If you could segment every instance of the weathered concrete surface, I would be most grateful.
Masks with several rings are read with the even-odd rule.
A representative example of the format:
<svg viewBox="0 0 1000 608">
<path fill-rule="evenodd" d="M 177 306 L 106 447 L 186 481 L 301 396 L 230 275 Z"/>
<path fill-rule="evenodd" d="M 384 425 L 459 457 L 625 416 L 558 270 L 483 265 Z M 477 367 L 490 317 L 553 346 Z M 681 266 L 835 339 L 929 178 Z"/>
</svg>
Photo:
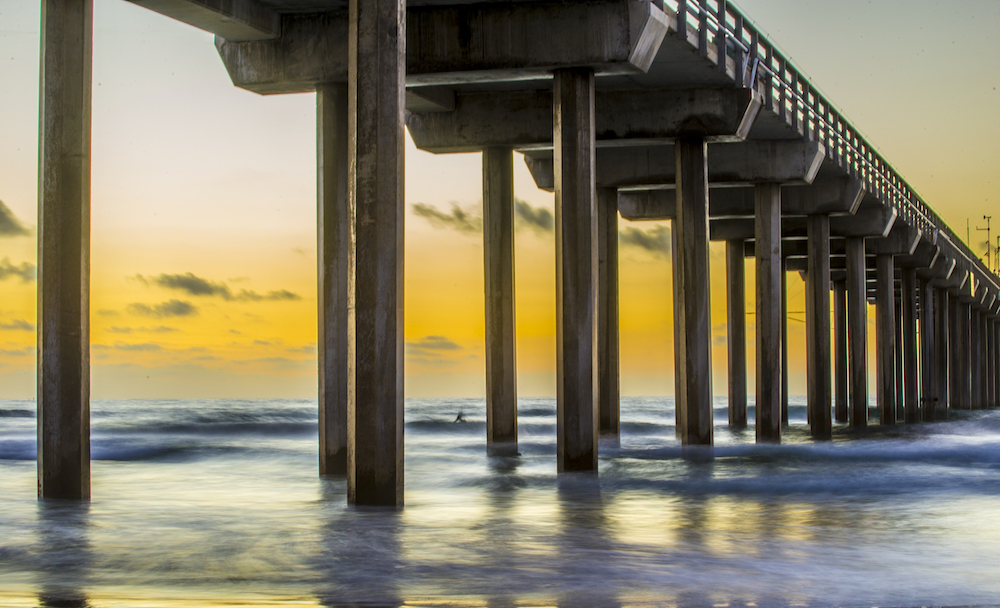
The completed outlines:
<svg viewBox="0 0 1000 608">
<path fill-rule="evenodd" d="M 677 241 L 676 269 L 675 280 L 677 284 L 675 310 L 677 325 L 675 338 L 679 343 L 677 358 L 680 364 L 679 377 L 684 386 L 678 406 L 684 411 L 680 414 L 681 428 L 682 445 L 713 445 L 712 383 L 708 209 L 708 177 L 707 144 L 704 139 L 678 140 L 676 160 L 677 219 L 673 234 Z"/>
<path fill-rule="evenodd" d="M 896 351 L 894 275 L 893 254 L 882 253 L 876 256 L 877 279 L 876 298 L 876 388 L 880 425 L 891 425 L 896 423 L 896 380 L 895 365 Z"/>
<path fill-rule="evenodd" d="M 787 324 L 788 320 L 788 301 L 787 258 L 782 254 L 780 272 L 781 286 L 780 305 L 781 333 L 780 337 L 781 351 L 781 383 L 780 387 L 781 397 L 781 423 L 783 427 L 789 424 L 789 401 L 788 334 Z"/>
<path fill-rule="evenodd" d="M 560 2 L 498 3 L 413 7 L 406 9 L 405 74 L 407 85 L 440 85 L 549 78 L 553 69 L 575 66 L 589 66 L 599 74 L 640 73 L 648 69 L 668 28 L 664 13 L 649 2 L 618 0 L 609 2 L 564 3 Z M 282 14 L 281 36 L 275 39 L 244 41 L 217 38 L 216 45 L 234 85 L 262 94 L 309 92 L 320 82 L 341 82 L 347 80 L 347 15 L 340 13 Z M 157 0 L 161 4 L 184 3 L 188 0 Z"/>
<path fill-rule="evenodd" d="M 745 185 L 763 182 L 786 184 L 808 184 L 815 176 L 815 171 L 822 160 L 823 148 L 817 142 L 775 141 L 749 141 L 741 143 L 714 144 L 709 147 L 709 181 L 713 187 L 732 185 Z M 668 188 L 674 184 L 677 177 L 674 145 L 600 148 L 597 153 L 597 183 L 599 187 L 627 188 L 631 190 Z M 550 162 L 545 151 L 525 155 L 525 161 L 539 188 L 550 189 Z"/>
<path fill-rule="evenodd" d="M 867 381 L 867 324 L 864 238 L 851 237 L 847 239 L 845 245 L 847 256 L 847 276 L 849 364 L 849 425 L 856 427 L 866 426 L 868 414 Z"/>
<path fill-rule="evenodd" d="M 904 363 L 903 354 L 903 316 L 900 290 L 897 289 L 894 298 L 894 306 L 895 318 L 894 322 L 895 344 L 896 346 L 894 354 L 895 384 L 895 418 L 897 422 L 905 419 L 904 402 L 904 390 L 903 386 L 904 378 L 903 367 Z"/>
<path fill-rule="evenodd" d="M 921 381 L 921 420 L 925 422 L 933 422 L 935 413 L 936 378 L 934 371 L 936 367 L 935 359 L 936 355 L 935 317 L 933 289 L 928 279 L 918 279 L 920 320 Z"/>
<path fill-rule="evenodd" d="M 901 271 L 901 286 L 902 330 L 904 382 L 903 386 L 904 398 L 904 422 L 909 423 L 919 422 L 919 411 L 918 390 L 919 386 L 917 348 L 917 329 L 916 320 L 917 316 L 916 299 L 917 295 L 916 270 L 912 267 L 903 267 Z"/>
<path fill-rule="evenodd" d="M 39 498 L 86 499 L 90 498 L 90 335 L 89 328 L 91 94 L 93 1 L 42 0 L 38 220 L 38 302 L 37 325 L 38 339 L 37 450 Z"/>
<path fill-rule="evenodd" d="M 951 339 L 950 332 L 950 303 L 947 291 L 933 286 L 935 301 L 935 333 L 937 346 L 935 356 L 935 384 L 936 390 L 935 419 L 943 419 L 947 417 L 949 398 L 949 343 Z"/>
<path fill-rule="evenodd" d="M 831 356 L 830 331 L 830 255 L 829 216 L 824 214 L 809 215 L 809 265 L 806 277 L 806 319 L 807 403 L 811 434 L 816 439 L 828 439 L 832 437 L 831 402 L 831 377 L 830 360 Z"/>
<path fill-rule="evenodd" d="M 128 0 L 133 3 L 230 40 L 263 40 L 275 38 L 281 35 L 281 16 L 275 11 L 254 0 Z"/>
<path fill-rule="evenodd" d="M 967 337 L 962 336 L 961 307 L 957 295 L 948 294 L 949 328 L 949 337 L 948 360 L 949 370 L 948 374 L 949 380 L 949 409 L 965 409 L 962 398 L 964 392 L 962 384 L 963 383 L 961 351 L 962 345 L 967 342 Z"/>
<path fill-rule="evenodd" d="M 894 208 L 886 206 L 863 206 L 853 215 L 831 215 L 831 232 L 842 237 L 885 237 L 889 235 L 895 223 L 897 216 L 897 212 Z"/>
<path fill-rule="evenodd" d="M 598 452 L 597 287 L 598 258 L 594 128 L 595 122 L 594 89 L 594 72 L 588 68 L 556 70 L 553 81 L 556 198 L 557 366 L 557 451 L 558 471 L 596 471 Z"/>
<path fill-rule="evenodd" d="M 982 332 L 981 313 L 976 307 L 972 307 L 970 311 L 970 356 L 969 367 L 971 378 L 971 396 L 970 405 L 971 409 L 982 409 L 983 407 L 981 384 L 981 369 L 982 361 L 980 345 L 980 339 Z"/>
<path fill-rule="evenodd" d="M 487 148 L 482 152 L 483 172 L 483 210 L 486 376 L 487 424 L 487 449 L 516 454 L 517 432 L 517 396 L 514 279 L 514 224 L 513 153 L 510 148 Z"/>
<path fill-rule="evenodd" d="M 745 428 L 747 424 L 747 371 L 746 346 L 745 265 L 744 240 L 726 242 L 727 278 L 727 327 L 729 380 L 728 397 L 729 425 L 734 428 Z"/>
<path fill-rule="evenodd" d="M 895 221 L 888 235 L 880 238 L 866 238 L 866 251 L 868 255 L 890 254 L 895 255 L 913 255 L 922 236 L 922 231 L 909 225 L 902 221 Z"/>
<path fill-rule="evenodd" d="M 764 183 L 755 185 L 756 207 L 755 258 L 756 264 L 756 442 L 780 442 L 782 415 L 781 409 L 782 389 L 782 284 L 780 198 L 780 185 L 775 183 Z"/>
<path fill-rule="evenodd" d="M 618 230 L 617 191 L 613 189 L 597 189 L 598 236 L 597 240 L 598 256 L 598 376 L 599 398 L 599 432 L 604 439 L 618 440 L 620 433 L 619 343 Z"/>
<path fill-rule="evenodd" d="M 834 397 L 834 415 L 837 423 L 847 423 L 849 419 L 849 409 L 848 398 L 849 390 L 848 365 L 847 296 L 847 289 L 846 280 L 842 279 L 833 281 L 834 291 Z"/>
<path fill-rule="evenodd" d="M 354 207 L 350 204 L 348 190 L 348 88 L 346 84 L 325 84 L 317 87 L 317 132 L 318 248 L 318 306 L 319 312 L 318 335 L 319 399 L 319 475 L 343 475 L 347 473 L 349 387 L 354 366 L 350 307 L 354 304 Z"/>
<path fill-rule="evenodd" d="M 704 133 L 716 139 L 742 140 L 747 136 L 761 105 L 760 99 L 746 89 L 726 88 L 722 89 L 688 89 L 603 91 L 596 93 L 596 136 L 598 145 L 619 145 L 624 141 L 632 145 L 651 144 Z M 462 93 L 456 96 L 455 112 L 425 114 L 411 113 L 406 122 L 418 148 L 437 153 L 465 152 L 476 150 L 485 145 L 504 145 L 529 150 L 549 150 L 552 142 L 551 93 L 543 90 Z M 599 174 L 598 184 L 603 185 Z"/>
<path fill-rule="evenodd" d="M 349 103 L 349 164 L 352 202 L 356 211 L 355 353 L 356 361 L 354 397 L 349 406 L 348 465 L 348 503 L 360 505 L 403 506 L 403 274 L 404 180 L 403 77 L 404 73 L 405 15 L 401 3 L 393 0 L 351 0 Z"/>
</svg>

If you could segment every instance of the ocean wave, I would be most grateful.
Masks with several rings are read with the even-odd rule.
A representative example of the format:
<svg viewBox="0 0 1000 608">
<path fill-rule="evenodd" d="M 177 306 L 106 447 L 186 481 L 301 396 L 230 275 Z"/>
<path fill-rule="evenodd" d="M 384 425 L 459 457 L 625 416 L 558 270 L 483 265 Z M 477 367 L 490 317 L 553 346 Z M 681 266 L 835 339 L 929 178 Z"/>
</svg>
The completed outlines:
<svg viewBox="0 0 1000 608">
<path fill-rule="evenodd" d="M 4 409 L 0 409 L 0 418 L 34 418 L 36 414 L 34 410 L 18 409 L 14 409 L 8 410 Z"/>
</svg>

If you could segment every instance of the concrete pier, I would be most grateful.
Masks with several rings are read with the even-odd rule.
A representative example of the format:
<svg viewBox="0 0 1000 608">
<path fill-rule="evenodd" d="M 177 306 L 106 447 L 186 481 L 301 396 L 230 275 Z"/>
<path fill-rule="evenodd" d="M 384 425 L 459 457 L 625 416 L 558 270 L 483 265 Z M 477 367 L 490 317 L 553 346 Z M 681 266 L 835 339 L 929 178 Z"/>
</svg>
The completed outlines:
<svg viewBox="0 0 1000 608">
<path fill-rule="evenodd" d="M 981 319 L 981 313 L 973 306 L 970 311 L 970 355 L 969 368 L 971 376 L 971 399 L 970 401 L 971 409 L 983 409 L 982 397 L 980 339 L 982 334 Z"/>
<path fill-rule="evenodd" d="M 949 407 L 949 363 L 948 359 L 950 336 L 950 313 L 948 293 L 942 288 L 934 287 L 935 301 L 935 339 L 936 343 L 935 360 L 936 389 L 935 396 L 935 420 L 946 418 Z"/>
<path fill-rule="evenodd" d="M 876 354 L 877 396 L 880 424 L 887 425 L 896 424 L 896 379 L 895 364 L 896 354 L 894 276 L 893 256 L 889 254 L 879 254 L 876 258 Z"/>
<path fill-rule="evenodd" d="M 959 298 L 955 295 L 948 294 L 949 339 L 948 348 L 949 409 L 964 409 L 962 401 L 962 379 L 961 344 L 965 341 L 961 334 L 960 309 Z"/>
<path fill-rule="evenodd" d="M 553 108 L 556 233 L 557 331 L 557 451 L 558 471 L 592 471 L 597 469 L 598 443 L 598 418 L 597 321 L 598 229 L 595 172 L 595 110 L 593 69 L 557 69 L 553 84 Z"/>
<path fill-rule="evenodd" d="M 505 147 L 491 147 L 483 150 L 483 212 L 485 319 L 487 450 L 517 454 L 517 392 L 514 291 L 514 206 L 513 183 L 513 150 Z"/>
<path fill-rule="evenodd" d="M 855 427 L 866 426 L 868 413 L 867 374 L 867 320 L 865 247 L 863 238 L 853 237 L 845 239 L 847 274 L 847 307 L 849 354 L 849 424 Z"/>
<path fill-rule="evenodd" d="M 902 325 L 902 310 L 899 290 L 896 288 L 894 298 L 894 305 L 895 319 L 894 324 L 895 342 L 894 363 L 895 379 L 895 417 L 896 421 L 900 421 L 904 420 L 903 378 L 904 378 L 903 370 Z"/>
<path fill-rule="evenodd" d="M 935 383 L 936 355 L 935 326 L 934 319 L 935 315 L 933 290 L 929 280 L 919 280 L 920 301 L 920 315 L 921 389 L 921 421 L 930 422 L 934 420 L 936 387 Z"/>
<path fill-rule="evenodd" d="M 675 337 L 679 344 L 677 356 L 683 389 L 678 402 L 682 445 L 713 445 L 713 429 L 709 250 L 709 204 L 707 144 L 704 139 L 680 139 L 675 145 L 677 213 L 674 236 L 677 240 L 677 253 L 675 265 L 677 331 Z"/>
<path fill-rule="evenodd" d="M 903 331 L 902 333 L 904 382 L 904 422 L 909 423 L 919 422 L 919 406 L 918 397 L 919 377 L 918 373 L 917 330 L 916 320 L 917 312 L 916 298 L 917 294 L 916 277 L 916 270 L 911 267 L 903 267 L 901 271 L 901 300 Z"/>
<path fill-rule="evenodd" d="M 832 435 L 831 404 L 831 385 L 830 362 L 831 358 L 830 329 L 830 253 L 829 216 L 825 214 L 815 214 L 808 217 L 808 269 L 806 277 L 806 326 L 807 404 L 812 437 L 819 439 L 830 439 Z"/>
<path fill-rule="evenodd" d="M 349 402 L 348 467 L 348 503 L 360 505 L 403 506 L 403 335 L 404 97 L 406 12 L 402 3 L 390 0 L 350 0 L 349 39 L 349 166 L 356 220 L 355 349 L 356 357 L 354 399 Z"/>
<path fill-rule="evenodd" d="M 619 343 L 618 272 L 618 194 L 615 188 L 598 188 L 597 193 L 597 226 L 598 272 L 597 290 L 598 294 L 598 348 L 599 432 L 604 440 L 618 441 L 620 433 Z"/>
<path fill-rule="evenodd" d="M 834 383 L 834 416 L 837 423 L 847 423 L 849 419 L 849 410 L 848 345 L 847 316 L 847 287 L 846 280 L 836 280 L 834 284 Z"/>
<path fill-rule="evenodd" d="M 781 286 L 780 305 L 781 333 L 780 337 L 781 353 L 781 381 L 780 385 L 781 401 L 781 426 L 787 426 L 789 422 L 789 397 L 788 324 L 788 288 L 786 258 L 782 255 L 780 274 Z"/>
<path fill-rule="evenodd" d="M 780 442 L 781 435 L 782 363 L 782 304 L 781 213 L 780 184 L 764 183 L 755 185 L 756 338 L 756 442 Z"/>
<path fill-rule="evenodd" d="M 965 409 L 973 409 L 973 394 L 971 374 L 972 366 L 972 340 L 971 336 L 972 328 L 972 314 L 971 305 L 964 301 L 961 305 L 962 317 L 961 321 L 962 325 L 961 333 L 962 337 L 966 339 L 962 347 L 962 357 L 963 373 L 962 388 L 963 394 L 962 401 Z"/>
<path fill-rule="evenodd" d="M 317 293 L 319 316 L 317 340 L 319 387 L 319 475 L 342 475 L 347 474 L 349 385 L 354 368 L 350 355 L 352 330 L 350 308 L 354 300 L 354 243 L 352 234 L 355 217 L 348 198 L 348 87 L 345 82 L 317 85 L 316 97 L 317 109 L 318 267 L 318 286 Z"/>
<path fill-rule="evenodd" d="M 745 241 L 740 239 L 726 241 L 727 277 L 727 324 L 729 387 L 729 425 L 734 428 L 745 428 L 747 424 L 747 381 L 746 336 L 745 273 Z"/>
<path fill-rule="evenodd" d="M 37 407 L 38 442 L 37 447 L 38 494 L 40 498 L 83 499 L 90 498 L 90 188 L 92 35 L 92 0 L 42 0 L 40 99 L 38 224 L 38 384 Z"/>
</svg>

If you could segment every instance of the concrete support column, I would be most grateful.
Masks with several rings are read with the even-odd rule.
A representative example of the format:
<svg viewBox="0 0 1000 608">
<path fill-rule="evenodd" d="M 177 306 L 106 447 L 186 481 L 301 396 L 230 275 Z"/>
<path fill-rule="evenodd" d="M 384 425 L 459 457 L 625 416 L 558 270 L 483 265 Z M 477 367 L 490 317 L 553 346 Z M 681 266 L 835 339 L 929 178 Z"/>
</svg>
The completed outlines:
<svg viewBox="0 0 1000 608">
<path fill-rule="evenodd" d="M 895 388 L 895 418 L 897 421 L 904 420 L 904 411 L 903 384 L 904 380 L 903 367 L 902 308 L 899 290 L 895 290 L 894 295 L 894 308 L 895 318 L 894 322 L 895 344 L 894 354 Z"/>
<path fill-rule="evenodd" d="M 348 503 L 360 505 L 403 506 L 403 277 L 404 179 L 405 7 L 396 0 L 351 0 L 349 7 L 349 140 L 351 196 L 356 215 L 355 227 L 356 249 L 355 318 L 353 344 L 356 354 L 354 398 L 348 402 Z"/>
<path fill-rule="evenodd" d="M 482 153 L 483 171 L 483 219 L 485 314 L 487 450 L 516 453 L 517 437 L 517 396 L 514 279 L 514 226 L 513 153 L 510 148 L 485 148 Z"/>
<path fill-rule="evenodd" d="M 830 255 L 829 216 L 824 214 L 808 216 L 808 266 L 806 280 L 807 404 L 812 437 L 819 439 L 828 439 L 832 437 L 830 360 L 831 356 L 829 291 L 830 279 Z"/>
<path fill-rule="evenodd" d="M 557 351 L 557 448 L 558 471 L 591 471 L 597 469 L 598 443 L 597 305 L 598 231 L 595 174 L 595 111 L 593 70 L 588 68 L 555 70 L 553 83 L 555 200 L 556 209 Z"/>
<path fill-rule="evenodd" d="M 347 473 L 348 431 L 349 375 L 354 369 L 350 356 L 351 317 L 350 308 L 353 301 L 354 276 L 352 235 L 355 216 L 348 199 L 348 85 L 342 84 L 318 84 L 316 93 L 317 111 L 318 266 L 318 341 L 319 399 L 319 475 L 343 475 Z"/>
<path fill-rule="evenodd" d="M 684 425 L 684 408 L 681 404 L 686 404 L 686 392 L 687 388 L 681 356 L 681 336 L 682 326 L 680 320 L 680 297 L 679 288 L 681 268 L 679 262 L 678 237 L 680 225 L 676 217 L 671 223 L 671 250 L 672 272 L 673 318 L 675 394 L 675 435 L 678 439 L 682 439 L 682 429 Z"/>
<path fill-rule="evenodd" d="M 949 334 L 948 348 L 949 382 L 949 409 L 963 409 L 962 398 L 962 388 L 961 345 L 964 340 L 961 336 L 960 305 L 956 296 L 947 295 L 948 300 Z"/>
<path fill-rule="evenodd" d="M 970 358 L 969 365 L 970 375 L 971 395 L 970 404 L 972 409 L 982 409 L 981 375 L 980 366 L 981 365 L 980 346 L 980 339 L 982 331 L 980 322 L 981 318 L 980 312 L 976 308 L 971 308 L 970 313 Z"/>
<path fill-rule="evenodd" d="M 934 288 L 935 300 L 935 339 L 936 343 L 935 358 L 935 384 L 936 388 L 935 397 L 935 418 L 939 419 L 947 416 L 949 396 L 949 365 L 948 358 L 949 346 L 949 300 L 947 292 L 941 289 Z"/>
<path fill-rule="evenodd" d="M 894 264 L 892 254 L 881 254 L 876 257 L 876 339 L 877 400 L 881 425 L 890 425 L 896 423 L 895 368 L 896 339 L 895 332 Z"/>
<path fill-rule="evenodd" d="M 867 426 L 868 407 L 867 388 L 867 318 L 865 246 L 863 237 L 851 237 L 846 239 L 847 290 L 848 302 L 849 378 L 849 422 L 852 427 Z"/>
<path fill-rule="evenodd" d="M 787 426 L 789 422 L 789 387 L 788 352 L 788 306 L 786 257 L 782 256 L 781 261 L 781 270 L 780 274 L 781 282 L 781 387 L 781 426 Z"/>
<path fill-rule="evenodd" d="M 846 301 L 847 287 L 846 281 L 840 280 L 834 282 L 834 397 L 835 401 L 834 410 L 834 416 L 837 423 L 847 423 L 849 418 L 848 397 L 849 388 L 848 373 L 847 307 Z"/>
<path fill-rule="evenodd" d="M 781 231 L 781 185 L 767 183 L 754 186 L 754 206 L 756 218 L 755 242 L 756 246 L 755 257 L 757 265 L 757 443 L 781 442 L 781 361 L 782 347 L 781 321 L 784 310 L 782 298 Z"/>
<path fill-rule="evenodd" d="M 920 294 L 921 382 L 921 421 L 930 422 L 934 420 L 936 387 L 935 386 L 936 353 L 934 316 L 935 318 L 933 289 L 928 281 L 922 279 L 919 283 Z"/>
<path fill-rule="evenodd" d="M 42 0 L 38 221 L 38 340 L 37 449 L 39 498 L 84 499 L 90 498 L 90 346 L 89 319 L 91 99 L 92 42 L 92 0 Z"/>
<path fill-rule="evenodd" d="M 613 188 L 602 188 L 597 190 L 598 237 L 597 241 L 598 255 L 598 376 L 599 398 L 599 431 L 602 436 L 617 442 L 620 436 L 619 342 L 618 223 L 617 190 Z"/>
<path fill-rule="evenodd" d="M 782 323 L 782 278 L 780 194 L 780 184 L 763 183 L 755 185 L 756 333 L 756 442 L 780 442 L 781 433 Z"/>
<path fill-rule="evenodd" d="M 961 317 L 960 321 L 962 325 L 961 334 L 964 340 L 961 347 L 962 373 L 962 396 L 963 409 L 973 409 L 972 371 L 972 309 L 970 304 L 961 304 Z"/>
<path fill-rule="evenodd" d="M 904 422 L 909 423 L 919 422 L 918 382 L 918 364 L 916 338 L 916 272 L 914 268 L 902 268 L 901 279 L 901 302 L 903 331 L 902 329 L 904 382 L 903 386 L 904 400 Z"/>
<path fill-rule="evenodd" d="M 993 363 L 995 358 L 994 321 L 991 317 L 987 316 L 986 325 L 987 329 L 984 336 L 987 346 L 987 354 L 986 365 L 984 371 L 984 377 L 986 381 L 987 389 L 987 393 L 986 406 L 991 408 L 996 406 L 996 390 L 995 379 L 993 371 L 994 368 Z"/>
<path fill-rule="evenodd" d="M 747 424 L 747 392 L 746 333 L 744 240 L 729 240 L 726 245 L 727 267 L 727 314 L 729 393 L 729 425 L 735 428 L 745 428 Z"/>
<path fill-rule="evenodd" d="M 675 144 L 677 213 L 676 229 L 674 235 L 677 240 L 677 255 L 675 277 L 677 299 L 675 303 L 677 352 L 680 370 L 680 381 L 685 385 L 680 395 L 680 434 L 683 445 L 713 445 L 713 429 L 709 249 L 707 145 L 705 139 L 681 139 Z"/>
</svg>

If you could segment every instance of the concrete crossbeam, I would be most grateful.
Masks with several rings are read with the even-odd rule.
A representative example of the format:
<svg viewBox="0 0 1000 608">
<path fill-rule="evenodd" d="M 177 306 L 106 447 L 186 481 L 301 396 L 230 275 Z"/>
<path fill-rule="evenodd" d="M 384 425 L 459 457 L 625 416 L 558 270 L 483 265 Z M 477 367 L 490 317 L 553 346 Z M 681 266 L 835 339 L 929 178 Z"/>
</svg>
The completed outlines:
<svg viewBox="0 0 1000 608">
<path fill-rule="evenodd" d="M 278 38 L 282 34 L 280 14 L 256 0 L 128 0 L 135 4 L 230 40 L 252 41 Z"/>
<path fill-rule="evenodd" d="M 824 153 L 822 145 L 815 142 L 777 141 L 746 141 L 738 143 L 710 145 L 708 160 L 709 181 L 714 190 L 719 186 L 752 184 L 766 182 L 782 184 L 808 184 L 814 179 Z M 670 190 L 677 178 L 674 145 L 600 148 L 597 154 L 597 182 L 599 187 L 625 188 L 629 190 L 662 189 Z M 539 188 L 551 190 L 551 161 L 545 152 L 526 154 L 525 161 Z"/>
<path fill-rule="evenodd" d="M 555 213 L 556 217 L 557 393 L 557 471 L 592 471 L 597 469 L 599 416 L 598 410 L 597 325 L 598 224 L 594 167 L 595 150 L 594 139 L 595 112 L 594 97 L 594 72 L 588 68 L 556 70 L 553 83 L 553 101 L 556 179 Z"/>
<path fill-rule="evenodd" d="M 912 255 L 916 249 L 923 232 L 918 228 L 913 227 L 904 222 L 897 219 L 888 234 L 884 237 L 866 239 L 866 252 L 870 255 L 888 254 L 893 255 Z"/>
<path fill-rule="evenodd" d="M 534 2 L 530 3 L 488 3 L 431 7 L 406 8 L 406 82 L 408 86 L 443 85 L 464 83 L 550 79 L 553 69 L 588 66 L 598 74 L 642 73 L 648 70 L 669 25 L 663 11 L 648 1 L 619 0 L 597 3 Z M 228 39 L 221 33 L 215 44 L 235 86 L 263 94 L 311 92 L 319 82 L 347 81 L 347 14 L 341 13 L 283 14 L 280 37 L 268 40 Z M 167 4 L 188 4 L 190 0 L 156 0 Z"/>
<path fill-rule="evenodd" d="M 37 456 L 38 496 L 45 499 L 89 499 L 90 493 L 90 268 L 91 116 L 93 1 L 42 0 L 41 47 L 38 212 L 38 288 L 37 417 L 38 433 Z"/>
<path fill-rule="evenodd" d="M 351 0 L 349 107 L 349 171 L 351 203 L 356 211 L 355 232 L 356 256 L 354 350 L 356 355 L 354 397 L 349 403 L 348 454 L 348 504 L 401 507 L 403 503 L 403 395 L 403 278 L 404 164 L 403 94 L 405 17 L 401 4 L 393 0 Z"/>
<path fill-rule="evenodd" d="M 802 216 L 817 213 L 827 213 L 832 209 L 845 213 L 853 213 L 864 192 L 859 181 L 846 178 L 819 178 L 810 186 L 786 186 L 781 189 L 782 216 Z M 674 217 L 675 196 L 671 188 L 657 189 L 647 190 L 624 190 L 619 192 L 619 204 L 623 211 L 623 217 L 634 220 L 653 219 L 666 219 Z M 710 217 L 752 216 L 754 212 L 754 194 L 752 188 L 740 187 L 713 187 L 710 192 Z"/>
<path fill-rule="evenodd" d="M 598 91 L 595 105 L 597 110 L 596 137 L 597 145 L 619 145 L 625 140 L 631 145 L 656 143 L 693 135 L 703 135 L 719 139 L 745 140 L 761 106 L 761 100 L 747 89 L 733 88 L 614 91 Z M 406 123 L 417 147 L 435 153 L 447 153 L 475 151 L 485 146 L 502 145 L 525 150 L 547 151 L 537 157 L 551 159 L 552 131 L 551 92 L 542 90 L 460 93 L 455 96 L 455 111 L 425 114 L 411 113 Z M 673 150 L 670 146 L 670 156 L 661 159 L 668 167 L 673 167 Z M 612 187 L 618 184 L 608 183 L 598 175 L 599 187 Z M 601 155 L 597 164 L 610 162 L 608 155 Z M 552 189 L 548 179 L 538 187 Z M 664 151 L 661 147 L 652 153 Z"/>
</svg>

